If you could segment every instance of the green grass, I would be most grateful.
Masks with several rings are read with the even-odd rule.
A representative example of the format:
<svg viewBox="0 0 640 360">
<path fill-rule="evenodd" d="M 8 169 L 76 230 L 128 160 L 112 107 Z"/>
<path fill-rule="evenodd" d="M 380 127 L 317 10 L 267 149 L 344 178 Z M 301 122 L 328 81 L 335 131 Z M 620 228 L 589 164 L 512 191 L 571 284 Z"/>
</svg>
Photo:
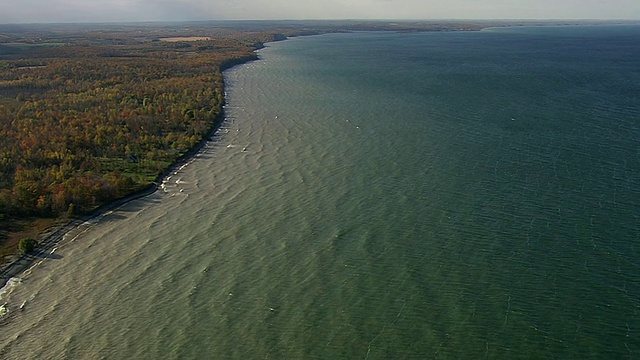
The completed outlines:
<svg viewBox="0 0 640 360">
<path fill-rule="evenodd" d="M 143 184 L 148 184 L 154 181 L 160 172 L 171 164 L 169 161 L 164 161 L 146 160 L 142 159 L 138 162 L 134 162 L 127 159 L 113 158 L 99 158 L 100 170 L 104 173 L 115 171 L 119 172 L 123 175 L 131 177 L 136 183 Z"/>
</svg>

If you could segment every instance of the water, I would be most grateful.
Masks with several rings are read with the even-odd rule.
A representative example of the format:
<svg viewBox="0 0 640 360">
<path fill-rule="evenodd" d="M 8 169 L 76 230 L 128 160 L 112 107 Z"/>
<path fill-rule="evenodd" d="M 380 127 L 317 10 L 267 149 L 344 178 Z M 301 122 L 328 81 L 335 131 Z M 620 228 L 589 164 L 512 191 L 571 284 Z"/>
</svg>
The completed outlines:
<svg viewBox="0 0 640 360">
<path fill-rule="evenodd" d="M 131 203 L 68 235 L 52 256 L 11 283 L 0 296 L 7 309 L 0 334 L 0 357 L 8 359 L 42 358 L 169 359 L 316 358 L 320 359 L 463 358 L 639 358 L 640 348 L 640 27 L 634 26 L 491 29 L 472 33 L 355 33 L 298 38 L 272 44 L 261 52 L 261 60 L 228 71 L 228 119 L 214 140 L 195 160 L 167 179 L 164 191 Z"/>
</svg>

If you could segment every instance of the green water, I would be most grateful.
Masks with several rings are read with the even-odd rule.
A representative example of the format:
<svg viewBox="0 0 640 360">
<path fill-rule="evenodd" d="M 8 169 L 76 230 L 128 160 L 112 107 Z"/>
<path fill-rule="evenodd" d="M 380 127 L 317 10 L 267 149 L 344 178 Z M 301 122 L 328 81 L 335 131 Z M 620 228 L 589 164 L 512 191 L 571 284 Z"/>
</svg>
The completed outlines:
<svg viewBox="0 0 640 360">
<path fill-rule="evenodd" d="M 640 62 L 640 26 L 494 29 L 471 33 L 355 33 L 298 38 L 272 44 L 260 52 L 261 60 L 227 72 L 228 120 L 204 152 L 166 181 L 164 191 L 125 206 L 74 232 L 56 250 L 57 257 L 43 262 L 4 289 L 2 296 L 8 310 L 0 336 L 0 357 L 10 359 L 38 358 L 175 359 L 391 359 L 638 358 L 640 354 Z"/>
</svg>

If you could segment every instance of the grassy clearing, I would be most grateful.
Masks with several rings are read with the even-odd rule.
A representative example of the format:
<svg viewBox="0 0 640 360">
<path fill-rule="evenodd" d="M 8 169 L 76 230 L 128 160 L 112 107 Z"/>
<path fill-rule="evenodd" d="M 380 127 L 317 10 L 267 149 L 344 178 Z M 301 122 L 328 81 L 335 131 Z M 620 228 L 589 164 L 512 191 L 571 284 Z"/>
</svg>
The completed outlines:
<svg viewBox="0 0 640 360">
<path fill-rule="evenodd" d="M 209 37 L 203 37 L 193 36 L 191 37 L 175 37 L 161 38 L 159 39 L 160 41 L 169 42 L 194 41 L 207 41 L 212 39 Z"/>
</svg>

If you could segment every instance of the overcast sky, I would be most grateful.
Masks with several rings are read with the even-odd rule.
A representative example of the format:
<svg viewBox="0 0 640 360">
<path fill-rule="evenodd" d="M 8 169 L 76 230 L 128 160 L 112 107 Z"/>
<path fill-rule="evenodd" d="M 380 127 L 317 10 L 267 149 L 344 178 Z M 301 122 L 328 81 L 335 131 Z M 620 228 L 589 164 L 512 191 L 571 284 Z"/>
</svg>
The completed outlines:
<svg viewBox="0 0 640 360">
<path fill-rule="evenodd" d="M 640 0 L 172 0 L 0 0 L 0 23 L 101 22 L 136 21 L 170 21 L 236 19 L 640 19 Z"/>
</svg>

